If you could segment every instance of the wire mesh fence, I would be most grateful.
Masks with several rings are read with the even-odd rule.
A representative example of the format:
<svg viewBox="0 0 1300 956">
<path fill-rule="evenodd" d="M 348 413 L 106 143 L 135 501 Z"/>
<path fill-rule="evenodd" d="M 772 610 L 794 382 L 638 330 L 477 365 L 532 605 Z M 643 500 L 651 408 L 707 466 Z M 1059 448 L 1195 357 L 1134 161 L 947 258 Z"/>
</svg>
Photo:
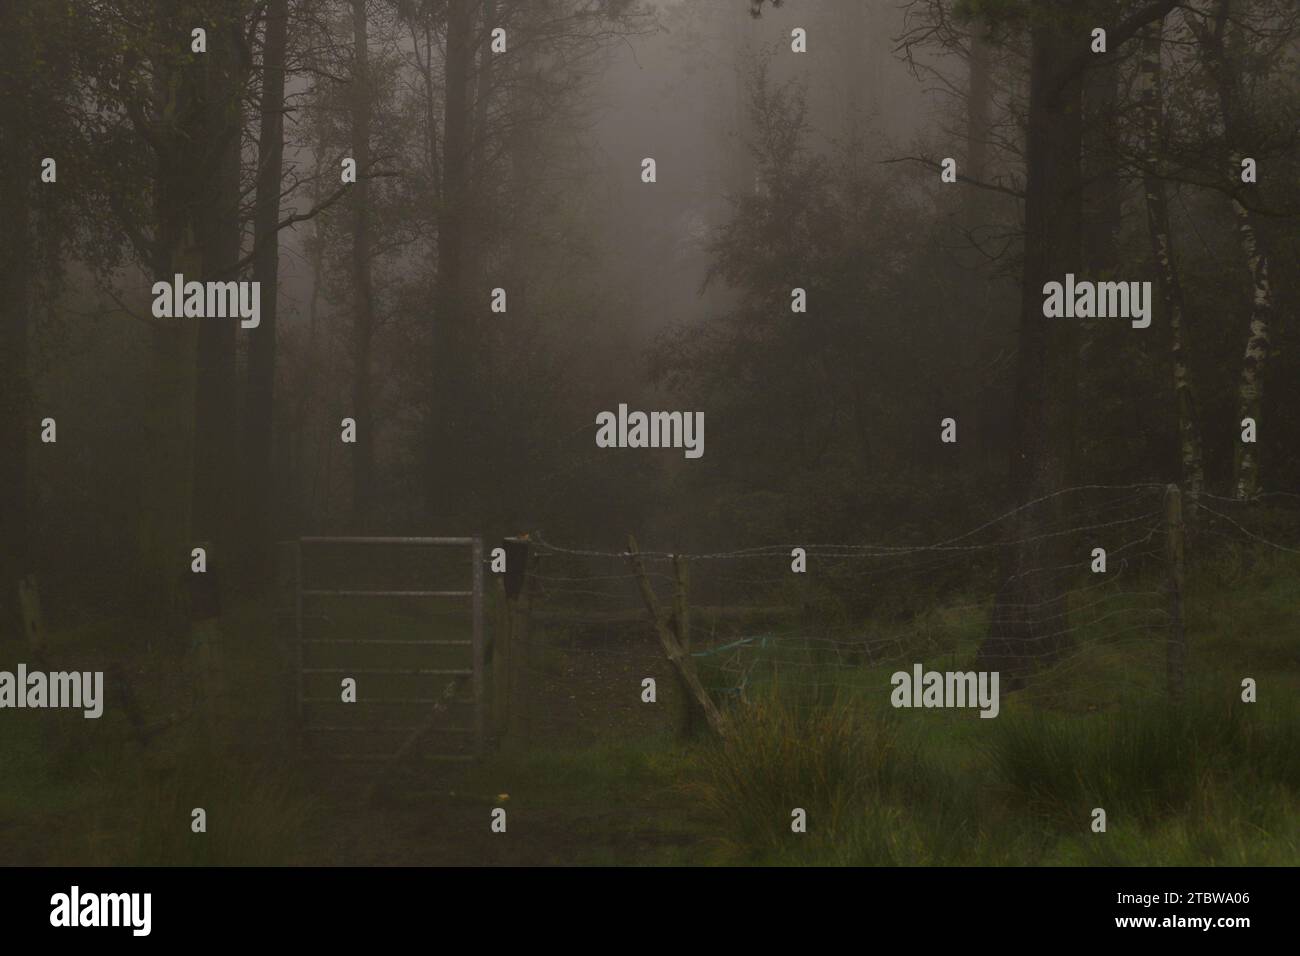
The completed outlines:
<svg viewBox="0 0 1300 956">
<path fill-rule="evenodd" d="M 834 543 L 798 542 L 686 554 L 621 546 L 575 549 L 538 534 L 507 543 L 514 579 L 490 573 L 485 607 L 487 728 L 499 746 L 528 749 L 644 741 L 683 734 L 700 722 L 699 692 L 723 713 L 774 689 L 809 699 L 847 699 L 888 708 L 897 673 L 999 671 L 1003 700 L 1014 698 L 1015 706 L 1104 711 L 1144 696 L 1181 694 L 1184 669 L 1198 671 L 1197 643 L 1212 624 L 1198 602 L 1198 589 L 1258 580 L 1260 562 L 1280 562 L 1293 579 L 1300 560 L 1300 494 L 1273 493 L 1245 502 L 1209 494 L 1180 496 L 1181 513 L 1171 507 L 1169 486 L 1154 484 L 1066 488 L 936 540 Z M 360 604 L 324 596 L 308 610 L 306 632 L 330 652 L 334 639 L 364 648 L 417 637 L 436 643 L 470 643 L 465 613 L 434 614 L 422 599 L 374 597 Z M 325 551 L 313 556 L 312 579 L 336 590 L 415 587 L 431 570 L 409 549 L 399 549 L 357 577 L 343 556 Z M 319 654 L 303 661 L 324 668 Z M 464 578 L 463 568 L 439 580 Z M 683 672 L 699 679 L 695 692 Z M 435 718 L 429 733 L 441 740 Z"/>
<path fill-rule="evenodd" d="M 526 626 L 516 633 L 506 678 L 510 717 L 502 733 L 528 744 L 638 738 L 683 729 L 692 703 L 641 593 L 643 581 L 657 597 L 659 625 L 687 616 L 689 662 L 712 700 L 724 709 L 772 686 L 804 695 L 852 695 L 873 703 L 889 702 L 892 674 L 917 667 L 944 672 L 983 668 L 1003 671 L 1003 694 L 1013 691 L 1021 706 L 1049 705 L 1091 710 L 1112 706 L 1130 692 L 1180 694 L 1186 649 L 1175 569 L 1185 558 L 1171 554 L 1171 537 L 1182 537 L 1199 567 L 1188 588 L 1226 560 L 1262 549 L 1292 556 L 1300 551 L 1276 540 L 1300 530 L 1300 495 L 1272 495 L 1246 503 L 1204 494 L 1184 501 L 1181 515 L 1171 515 L 1169 487 L 1156 484 L 1072 487 L 1038 499 L 943 540 L 826 544 L 803 542 L 683 555 L 658 550 L 633 553 L 631 548 L 569 548 L 538 535 L 533 538 Z M 682 606 L 677 562 L 689 564 L 688 598 Z M 656 706 L 648 706 L 647 678 L 654 682 Z"/>
</svg>

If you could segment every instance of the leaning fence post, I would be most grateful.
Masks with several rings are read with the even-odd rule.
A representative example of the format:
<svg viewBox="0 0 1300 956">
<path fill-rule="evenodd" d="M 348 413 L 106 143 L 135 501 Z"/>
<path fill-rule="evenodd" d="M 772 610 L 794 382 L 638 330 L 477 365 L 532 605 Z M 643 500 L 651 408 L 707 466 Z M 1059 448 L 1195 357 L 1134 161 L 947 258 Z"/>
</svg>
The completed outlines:
<svg viewBox="0 0 1300 956">
<path fill-rule="evenodd" d="M 660 613 L 653 589 L 647 576 L 635 538 L 629 534 L 627 556 L 638 581 L 644 604 L 667 657 L 685 686 L 689 695 L 702 711 L 711 729 L 720 737 L 726 737 L 727 731 L 725 719 L 700 681 L 688 648 L 683 648 L 681 636 L 688 625 L 685 608 L 687 602 L 685 560 L 674 567 L 677 571 L 677 587 L 674 598 L 677 608 L 671 621 L 667 621 Z"/>
<path fill-rule="evenodd" d="M 1184 606 L 1183 598 L 1185 570 L 1184 528 L 1181 491 L 1176 484 L 1169 484 L 1166 494 L 1166 536 L 1168 571 L 1169 610 L 1170 616 L 1167 649 L 1167 686 L 1169 698 L 1173 703 L 1181 703 L 1184 694 L 1185 666 L 1187 653 L 1183 614 Z"/>
</svg>

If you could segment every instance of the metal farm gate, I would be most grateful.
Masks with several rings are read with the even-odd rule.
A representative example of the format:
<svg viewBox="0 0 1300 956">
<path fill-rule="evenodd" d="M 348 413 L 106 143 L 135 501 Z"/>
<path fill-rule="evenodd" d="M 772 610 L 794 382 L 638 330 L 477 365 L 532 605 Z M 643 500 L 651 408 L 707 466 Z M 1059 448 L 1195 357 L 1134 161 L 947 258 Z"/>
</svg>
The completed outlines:
<svg viewBox="0 0 1300 956">
<path fill-rule="evenodd" d="M 481 537 L 303 537 L 296 542 L 294 620 L 296 647 L 296 694 L 300 748 L 308 757 L 327 760 L 362 761 L 392 764 L 407 761 L 471 761 L 482 754 L 485 740 L 485 667 L 483 543 Z M 419 578 L 436 569 L 438 553 L 463 548 L 469 551 L 469 588 L 433 589 Z M 468 634 L 463 619 L 438 618 L 438 604 L 469 600 Z M 354 680 L 354 700 L 345 700 L 344 681 Z"/>
</svg>

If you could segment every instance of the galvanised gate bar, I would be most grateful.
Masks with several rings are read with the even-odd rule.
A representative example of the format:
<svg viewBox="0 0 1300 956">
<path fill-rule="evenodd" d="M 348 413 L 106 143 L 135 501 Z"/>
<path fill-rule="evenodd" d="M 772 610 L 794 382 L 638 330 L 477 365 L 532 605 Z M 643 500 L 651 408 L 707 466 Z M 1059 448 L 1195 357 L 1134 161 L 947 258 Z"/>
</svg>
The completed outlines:
<svg viewBox="0 0 1300 956">
<path fill-rule="evenodd" d="M 485 667 L 483 542 L 481 537 L 303 537 L 294 542 L 296 691 L 300 743 L 307 756 L 320 759 L 387 762 L 403 759 L 468 761 L 483 754 L 485 735 Z M 409 585 L 376 586 L 373 581 L 355 587 L 313 579 L 312 556 L 330 550 L 343 555 L 356 548 L 367 554 L 425 549 L 469 549 L 469 589 L 437 589 Z M 469 598 L 470 609 L 469 636 L 451 635 L 433 612 L 429 625 L 408 621 L 418 604 Z M 406 614 L 383 617 L 376 610 L 355 621 L 343 613 L 316 613 L 324 606 L 336 608 L 342 600 L 376 602 L 375 607 L 406 609 Z M 343 577 L 384 566 L 379 558 L 360 563 Z M 415 746 L 426 739 L 441 743 L 443 752 L 419 753 Z M 312 633 L 319 621 L 334 625 L 328 636 Z M 344 680 L 355 680 L 354 700 L 346 700 Z"/>
</svg>

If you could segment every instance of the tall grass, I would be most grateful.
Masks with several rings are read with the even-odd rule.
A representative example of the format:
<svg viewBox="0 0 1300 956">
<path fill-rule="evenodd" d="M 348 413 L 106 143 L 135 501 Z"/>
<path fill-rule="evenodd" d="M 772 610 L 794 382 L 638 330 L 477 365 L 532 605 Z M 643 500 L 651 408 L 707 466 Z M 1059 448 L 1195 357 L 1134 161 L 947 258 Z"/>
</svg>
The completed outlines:
<svg viewBox="0 0 1300 956">
<path fill-rule="evenodd" d="M 142 789 L 132 807 L 134 843 L 116 855 L 116 862 L 126 861 L 141 865 L 284 865 L 295 861 L 310 841 L 315 808 L 312 800 L 274 768 L 236 767 L 190 758 L 170 780 L 154 781 Z M 202 808 L 206 814 L 206 833 L 193 833 L 193 809 Z"/>
<path fill-rule="evenodd" d="M 1117 865 L 1294 864 L 1300 845 L 1295 809 L 1300 797 L 1300 708 L 1288 698 L 1246 705 L 1226 677 L 1201 688 L 1180 708 L 1158 697 L 1091 714 L 1034 709 L 1006 712 L 998 721 L 900 720 L 890 712 L 872 713 L 842 688 L 835 697 L 772 686 L 733 709 L 729 735 L 698 750 L 689 789 L 708 821 L 717 856 L 725 861 L 838 865 L 945 865 L 1070 864 Z M 1106 809 L 1109 830 L 1102 836 L 1089 829 L 1093 807 Z M 791 812 L 796 806 L 807 811 L 808 833 L 791 832 Z"/>
<path fill-rule="evenodd" d="M 785 852 L 793 839 L 820 844 L 841 839 L 858 826 L 897 777 L 900 753 L 893 723 L 859 710 L 843 697 L 807 697 L 786 693 L 775 683 L 732 710 L 727 736 L 699 751 L 696 780 L 689 788 L 712 818 L 721 824 L 716 842 L 727 856 L 756 857 Z M 808 834 L 795 834 L 791 828 L 796 807 L 806 812 Z"/>
<path fill-rule="evenodd" d="M 1300 790 L 1299 731 L 1294 707 L 1274 707 L 1272 713 L 1252 704 L 1225 705 L 1202 697 L 1179 709 L 1157 699 L 1121 711 L 1084 718 L 1041 713 L 1013 715 L 1001 721 L 986 746 L 992 766 L 1013 799 L 1031 811 L 1062 823 L 1083 821 L 1093 807 L 1132 814 L 1148 822 L 1192 808 L 1207 786 L 1275 785 Z"/>
</svg>

